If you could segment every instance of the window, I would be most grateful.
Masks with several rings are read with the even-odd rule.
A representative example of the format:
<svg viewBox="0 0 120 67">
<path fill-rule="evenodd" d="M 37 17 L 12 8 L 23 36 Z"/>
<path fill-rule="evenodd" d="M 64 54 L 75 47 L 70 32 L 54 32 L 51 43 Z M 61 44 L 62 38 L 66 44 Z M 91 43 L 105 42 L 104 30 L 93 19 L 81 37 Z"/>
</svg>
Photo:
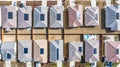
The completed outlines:
<svg viewBox="0 0 120 67">
<path fill-rule="evenodd" d="M 40 14 L 40 21 L 44 21 L 44 14 Z"/>
<path fill-rule="evenodd" d="M 13 19 L 13 13 L 12 12 L 8 12 L 8 19 Z"/>
<path fill-rule="evenodd" d="M 82 47 L 79 47 L 79 51 L 82 52 Z"/>
<path fill-rule="evenodd" d="M 25 21 L 29 20 L 29 15 L 28 14 L 24 14 L 24 19 Z"/>
<path fill-rule="evenodd" d="M 61 14 L 57 14 L 57 21 L 60 21 L 61 19 Z"/>
<path fill-rule="evenodd" d="M 119 19 L 119 13 L 116 13 L 116 19 Z"/>
<path fill-rule="evenodd" d="M 59 58 L 59 49 L 57 47 L 57 61 Z"/>
<path fill-rule="evenodd" d="M 76 17 L 77 15 L 77 19 L 80 19 L 81 14 L 79 13 L 81 12 L 77 12 Z"/>
<path fill-rule="evenodd" d="M 116 54 L 119 54 L 119 49 L 116 49 Z"/>
<path fill-rule="evenodd" d="M 44 54 L 44 49 L 42 48 L 40 48 L 40 54 Z"/>
<path fill-rule="evenodd" d="M 7 59 L 11 59 L 11 54 L 7 53 Z"/>
<path fill-rule="evenodd" d="M 98 14 L 94 14 L 94 20 L 98 20 Z"/>
<path fill-rule="evenodd" d="M 97 50 L 98 49 L 94 48 L 94 54 L 97 54 Z"/>
<path fill-rule="evenodd" d="M 24 48 L 24 54 L 27 54 L 28 52 L 28 48 Z"/>
</svg>

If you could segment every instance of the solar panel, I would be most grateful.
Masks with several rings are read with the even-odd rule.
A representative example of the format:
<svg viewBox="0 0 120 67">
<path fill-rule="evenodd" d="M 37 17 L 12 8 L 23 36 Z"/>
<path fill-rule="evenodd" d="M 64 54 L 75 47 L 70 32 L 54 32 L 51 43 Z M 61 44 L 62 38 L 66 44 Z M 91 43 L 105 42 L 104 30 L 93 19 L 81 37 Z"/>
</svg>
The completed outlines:
<svg viewBox="0 0 120 67">
<path fill-rule="evenodd" d="M 57 14 L 57 20 L 60 21 L 61 19 L 61 14 Z"/>
<path fill-rule="evenodd" d="M 13 12 L 8 12 L 8 19 L 13 19 Z"/>
<path fill-rule="evenodd" d="M 119 54 L 119 49 L 116 49 L 116 54 Z"/>
<path fill-rule="evenodd" d="M 94 48 L 94 54 L 97 54 L 97 48 Z"/>
<path fill-rule="evenodd" d="M 44 21 L 44 14 L 40 14 L 40 21 Z"/>
<path fill-rule="evenodd" d="M 116 19 L 119 19 L 119 13 L 116 13 Z"/>
<path fill-rule="evenodd" d="M 40 54 L 44 54 L 44 49 L 42 48 L 40 48 Z"/>
<path fill-rule="evenodd" d="M 24 54 L 27 54 L 28 52 L 28 48 L 24 48 Z"/>
<path fill-rule="evenodd" d="M 29 15 L 28 14 L 24 14 L 24 20 L 27 21 L 29 20 Z"/>
<path fill-rule="evenodd" d="M 79 47 L 79 51 L 82 52 L 82 47 Z"/>
<path fill-rule="evenodd" d="M 7 59 L 11 59 L 11 54 L 7 53 Z"/>
<path fill-rule="evenodd" d="M 59 58 L 59 49 L 57 47 L 57 61 Z"/>
</svg>

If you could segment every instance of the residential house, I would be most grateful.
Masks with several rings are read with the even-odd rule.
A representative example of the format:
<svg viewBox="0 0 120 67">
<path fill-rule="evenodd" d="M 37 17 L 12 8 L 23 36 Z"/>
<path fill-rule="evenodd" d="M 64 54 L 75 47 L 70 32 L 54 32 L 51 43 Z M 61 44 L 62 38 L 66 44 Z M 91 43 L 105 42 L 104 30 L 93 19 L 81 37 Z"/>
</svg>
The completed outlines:
<svg viewBox="0 0 120 67">
<path fill-rule="evenodd" d="M 48 59 L 48 50 L 47 52 L 48 49 L 47 40 L 34 40 L 34 61 L 37 62 L 43 63 L 47 63 Z"/>
<path fill-rule="evenodd" d="M 52 40 L 54 41 L 50 41 L 50 52 L 49 61 L 51 62 L 64 61 L 63 52 L 63 40 Z"/>
<path fill-rule="evenodd" d="M 24 4 L 20 4 L 20 7 L 18 9 L 18 28 L 23 28 L 21 29 L 27 28 L 31 28 L 32 26 L 32 7 L 30 6 L 25 6 Z"/>
<path fill-rule="evenodd" d="M 120 41 L 109 41 L 105 42 L 105 55 L 106 61 L 115 63 L 119 63 L 120 61 Z"/>
<path fill-rule="evenodd" d="M 85 40 L 85 62 L 98 62 L 99 60 L 99 40 L 95 39 L 90 39 L 92 40 Z"/>
<path fill-rule="evenodd" d="M 48 22 L 47 24 L 48 20 L 48 7 L 43 6 L 39 6 L 35 8 L 34 9 L 34 28 L 43 28 L 48 26 Z"/>
<path fill-rule="evenodd" d="M 51 28 L 63 28 L 64 27 L 63 24 L 63 16 L 64 6 L 62 6 L 54 5 L 50 7 L 50 17 L 49 15 L 50 19 L 49 26 Z"/>
<path fill-rule="evenodd" d="M 85 6 L 85 26 L 99 26 L 99 9 L 96 5 L 96 7 L 87 6 L 86 8 Z"/>
<path fill-rule="evenodd" d="M 81 5 L 74 5 L 76 6 L 71 6 L 68 8 L 69 16 L 69 27 L 74 27 L 83 26 L 83 6 Z"/>
<path fill-rule="evenodd" d="M 112 32 L 113 31 L 120 31 L 120 22 L 119 24 L 120 18 L 119 19 L 120 11 L 120 5 L 109 5 L 111 6 L 106 6 L 105 11 L 105 21 L 106 25 L 105 23 L 106 28 L 110 28 Z"/>
<path fill-rule="evenodd" d="M 3 6 L 2 9 L 2 15 L 1 13 L 2 17 L 2 27 L 6 29 L 17 28 L 17 11 L 15 6 Z"/>
<path fill-rule="evenodd" d="M 32 60 L 32 41 L 30 40 L 22 40 L 18 41 L 18 60 L 21 62 L 31 62 Z"/>
<path fill-rule="evenodd" d="M 16 46 L 16 42 L 3 42 L 1 46 L 1 52 L 2 60 L 7 61 L 15 61 L 16 59 L 16 54 L 17 50 Z"/>
<path fill-rule="evenodd" d="M 83 42 L 69 42 L 69 61 L 81 61 L 81 56 L 83 56 Z"/>
</svg>

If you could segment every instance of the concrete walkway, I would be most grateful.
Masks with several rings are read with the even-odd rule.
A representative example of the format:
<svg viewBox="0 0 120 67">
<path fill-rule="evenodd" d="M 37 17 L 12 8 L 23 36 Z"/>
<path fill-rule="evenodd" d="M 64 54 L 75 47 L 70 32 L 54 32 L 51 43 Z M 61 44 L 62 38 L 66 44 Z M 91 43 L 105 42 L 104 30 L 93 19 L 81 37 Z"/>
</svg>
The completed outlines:
<svg viewBox="0 0 120 67">
<path fill-rule="evenodd" d="M 70 61 L 70 67 L 75 67 L 75 61 Z"/>
<path fill-rule="evenodd" d="M 32 67 L 32 63 L 30 62 L 26 62 L 26 67 Z"/>
<path fill-rule="evenodd" d="M 62 67 L 62 61 L 57 61 L 57 67 Z"/>
<path fill-rule="evenodd" d="M 11 61 L 5 61 L 5 67 L 11 67 Z"/>
</svg>

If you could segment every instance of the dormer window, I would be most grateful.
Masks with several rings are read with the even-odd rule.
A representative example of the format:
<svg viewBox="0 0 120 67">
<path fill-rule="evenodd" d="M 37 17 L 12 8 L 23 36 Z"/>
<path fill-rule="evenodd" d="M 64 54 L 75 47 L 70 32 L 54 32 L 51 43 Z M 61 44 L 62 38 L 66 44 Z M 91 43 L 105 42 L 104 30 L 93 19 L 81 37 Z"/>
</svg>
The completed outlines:
<svg viewBox="0 0 120 67">
<path fill-rule="evenodd" d="M 116 18 L 118 21 L 119 17 L 119 13 L 116 13 Z"/>
<path fill-rule="evenodd" d="M 97 48 L 94 48 L 94 54 L 97 54 Z"/>
<path fill-rule="evenodd" d="M 79 51 L 82 52 L 82 47 L 79 47 Z"/>
<path fill-rule="evenodd" d="M 59 58 L 59 49 L 57 47 L 57 61 Z"/>
<path fill-rule="evenodd" d="M 94 14 L 94 20 L 98 20 L 98 14 Z"/>
<path fill-rule="evenodd" d="M 8 19 L 13 19 L 13 13 L 12 12 L 8 12 Z"/>
<path fill-rule="evenodd" d="M 28 14 L 24 14 L 24 20 L 27 21 L 29 20 L 29 15 Z"/>
<path fill-rule="evenodd" d="M 44 21 L 45 20 L 44 16 L 45 18 L 44 14 L 40 14 L 40 21 Z"/>
<path fill-rule="evenodd" d="M 7 53 L 7 59 L 11 59 L 11 54 Z"/>
<path fill-rule="evenodd" d="M 61 14 L 57 14 L 57 19 L 56 17 L 57 21 L 59 21 L 61 20 Z"/>
<path fill-rule="evenodd" d="M 44 54 L 44 49 L 42 48 L 40 48 L 40 54 Z"/>
<path fill-rule="evenodd" d="M 28 48 L 24 48 L 24 54 L 28 54 Z"/>
<path fill-rule="evenodd" d="M 116 49 L 116 54 L 119 54 L 119 49 Z"/>
</svg>

